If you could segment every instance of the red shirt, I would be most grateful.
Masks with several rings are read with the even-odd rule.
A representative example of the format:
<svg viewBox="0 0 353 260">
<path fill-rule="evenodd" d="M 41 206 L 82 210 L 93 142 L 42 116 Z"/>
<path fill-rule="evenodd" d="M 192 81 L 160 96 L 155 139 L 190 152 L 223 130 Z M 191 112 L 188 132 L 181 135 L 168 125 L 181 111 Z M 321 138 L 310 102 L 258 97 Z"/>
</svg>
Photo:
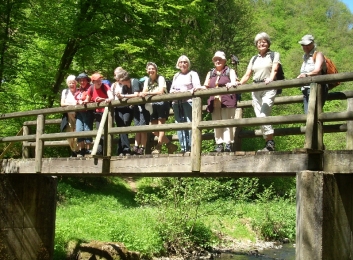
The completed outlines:
<svg viewBox="0 0 353 260">
<path fill-rule="evenodd" d="M 107 91 L 110 90 L 109 86 L 105 84 L 102 84 L 100 88 L 98 89 L 95 88 L 95 86 L 91 86 L 91 87 L 93 90 L 92 92 L 91 88 L 88 92 L 89 95 L 91 95 L 91 97 L 90 101 L 92 102 L 96 102 L 96 100 L 98 97 L 103 98 L 108 98 Z M 96 112 L 103 112 L 104 110 L 104 108 L 98 108 L 97 107 Z M 101 89 L 104 88 L 104 90 Z"/>
</svg>

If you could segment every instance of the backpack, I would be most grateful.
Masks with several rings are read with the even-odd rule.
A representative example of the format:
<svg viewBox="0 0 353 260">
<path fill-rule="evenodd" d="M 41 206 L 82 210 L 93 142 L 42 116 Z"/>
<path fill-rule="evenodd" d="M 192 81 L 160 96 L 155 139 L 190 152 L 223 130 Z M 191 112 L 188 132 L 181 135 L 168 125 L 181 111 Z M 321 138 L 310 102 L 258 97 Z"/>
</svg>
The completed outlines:
<svg viewBox="0 0 353 260">
<path fill-rule="evenodd" d="M 167 93 L 169 93 L 172 85 L 172 80 L 167 79 L 165 80 L 166 82 L 166 87 Z"/>
<path fill-rule="evenodd" d="M 139 86 L 140 92 L 142 92 L 144 87 L 144 82 L 149 79 L 147 78 L 149 77 L 145 76 L 143 77 L 138 80 L 139 82 Z"/>
<path fill-rule="evenodd" d="M 230 80 L 230 67 L 228 66 L 226 70 L 220 75 L 222 76 L 227 76 Z M 210 78 L 216 76 L 215 69 L 211 69 L 210 72 Z M 240 101 L 241 101 L 241 93 L 237 93 L 236 96 L 237 102 Z"/>
<path fill-rule="evenodd" d="M 103 84 L 103 87 L 101 87 L 103 94 L 107 95 L 107 93 L 106 86 L 109 90 L 110 89 L 109 86 L 110 85 Z M 86 91 L 90 93 L 90 97 L 92 97 L 93 93 L 93 89 L 94 87 L 95 86 L 91 85 L 88 90 L 89 91 Z"/>
<path fill-rule="evenodd" d="M 322 74 L 334 74 L 338 73 L 338 71 L 335 64 L 334 64 L 332 60 L 324 55 L 324 57 L 326 64 L 326 68 L 327 68 L 326 72 L 324 71 L 322 71 Z M 337 82 L 333 83 L 327 83 L 328 87 L 329 91 L 330 90 L 339 85 L 340 85 L 340 82 Z M 313 55 L 314 64 L 316 58 L 317 52 L 315 51 Z"/>
<path fill-rule="evenodd" d="M 280 62 L 278 68 L 275 79 L 273 80 L 284 80 L 285 78 L 283 68 L 281 63 Z M 272 62 L 273 62 L 275 54 L 276 53 L 271 51 L 270 54 L 270 55 Z M 256 54 L 254 57 L 253 55 L 252 65 L 253 65 L 258 56 Z M 277 89 L 277 90 L 276 94 L 278 95 L 282 93 L 282 89 Z"/>
</svg>

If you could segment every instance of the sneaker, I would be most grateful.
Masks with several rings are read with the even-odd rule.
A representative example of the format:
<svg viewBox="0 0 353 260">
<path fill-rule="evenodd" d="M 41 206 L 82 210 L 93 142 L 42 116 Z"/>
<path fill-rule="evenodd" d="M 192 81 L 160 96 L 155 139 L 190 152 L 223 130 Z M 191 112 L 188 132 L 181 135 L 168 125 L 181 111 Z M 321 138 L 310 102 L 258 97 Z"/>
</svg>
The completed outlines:
<svg viewBox="0 0 353 260">
<path fill-rule="evenodd" d="M 266 142 L 265 148 L 264 148 L 261 150 L 258 151 L 275 151 L 275 142 L 272 140 L 270 140 Z"/>
<path fill-rule="evenodd" d="M 157 144 L 154 149 L 151 153 L 152 154 L 160 154 L 161 153 L 162 145 L 161 144 Z"/>
<path fill-rule="evenodd" d="M 225 147 L 224 151 L 227 152 L 232 152 L 232 144 L 226 144 Z"/>
<path fill-rule="evenodd" d="M 170 142 L 166 144 L 168 150 L 168 154 L 173 154 L 178 148 L 179 147 L 171 142 Z"/>
<path fill-rule="evenodd" d="M 71 157 L 72 158 L 73 157 L 77 157 L 77 152 L 72 151 L 71 154 L 70 158 Z"/>
<path fill-rule="evenodd" d="M 223 144 L 217 144 L 215 147 L 214 152 L 223 152 L 224 150 Z"/>
</svg>

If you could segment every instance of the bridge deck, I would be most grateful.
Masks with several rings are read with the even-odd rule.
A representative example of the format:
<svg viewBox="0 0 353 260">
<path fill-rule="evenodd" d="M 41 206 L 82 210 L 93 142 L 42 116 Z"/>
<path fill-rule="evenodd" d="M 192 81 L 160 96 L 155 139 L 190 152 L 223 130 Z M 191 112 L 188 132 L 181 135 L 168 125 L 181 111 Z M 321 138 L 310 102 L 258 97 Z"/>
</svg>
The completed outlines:
<svg viewBox="0 0 353 260">
<path fill-rule="evenodd" d="M 312 151 L 304 149 L 299 149 L 292 152 L 256 152 L 216 153 L 201 154 L 201 168 L 200 172 L 191 172 L 191 157 L 179 154 L 171 155 L 167 155 L 163 154 L 159 155 L 131 156 L 117 156 L 98 160 L 92 157 L 74 158 L 46 158 L 42 159 L 42 170 L 41 175 L 54 175 L 119 176 L 162 177 L 231 177 L 254 176 L 295 176 L 296 173 L 307 170 L 323 170 L 327 172 L 338 173 L 349 173 L 353 172 L 353 151 Z M 35 174 L 35 159 L 10 159 L 1 161 L 1 174 Z"/>
</svg>

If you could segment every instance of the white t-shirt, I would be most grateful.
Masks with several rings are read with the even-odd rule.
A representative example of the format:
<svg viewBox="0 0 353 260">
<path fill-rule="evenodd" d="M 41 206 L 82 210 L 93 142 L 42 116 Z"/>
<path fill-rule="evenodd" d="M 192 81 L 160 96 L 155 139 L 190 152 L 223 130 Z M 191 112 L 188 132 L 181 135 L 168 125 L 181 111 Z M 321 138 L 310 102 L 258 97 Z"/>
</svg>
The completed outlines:
<svg viewBox="0 0 353 260">
<path fill-rule="evenodd" d="M 76 105 L 77 103 L 77 99 L 76 101 L 74 94 L 70 91 L 71 90 L 67 88 L 62 91 L 61 100 L 64 100 L 65 102 L 65 104 L 72 105 Z M 70 114 L 72 115 L 76 113 L 74 112 L 69 112 L 69 116 Z"/>
<path fill-rule="evenodd" d="M 77 103 L 76 99 L 75 98 L 73 93 L 68 89 L 65 89 L 62 91 L 61 100 L 65 100 L 65 103 L 69 105 L 76 105 Z"/>
</svg>

